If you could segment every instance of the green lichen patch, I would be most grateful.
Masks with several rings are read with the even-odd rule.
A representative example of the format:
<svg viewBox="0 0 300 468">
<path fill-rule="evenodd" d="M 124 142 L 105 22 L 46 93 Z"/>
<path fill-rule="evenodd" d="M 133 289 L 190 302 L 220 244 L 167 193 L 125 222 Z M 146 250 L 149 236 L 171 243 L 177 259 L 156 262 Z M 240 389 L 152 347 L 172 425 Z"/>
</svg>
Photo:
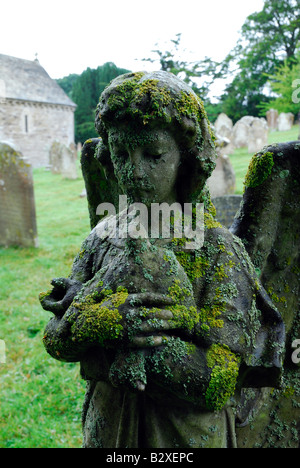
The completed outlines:
<svg viewBox="0 0 300 468">
<path fill-rule="evenodd" d="M 274 153 L 267 152 L 265 153 L 259 153 L 255 154 L 250 163 L 244 184 L 246 187 L 250 187 L 254 188 L 262 184 L 271 174 L 274 163 L 273 157 Z"/>
<path fill-rule="evenodd" d="M 214 344 L 209 349 L 207 355 L 207 366 L 212 369 L 210 381 L 205 397 L 208 409 L 212 411 L 220 411 L 226 404 L 229 398 L 234 395 L 239 369 L 240 358 L 230 351 L 230 350 L 226 345 Z"/>
<path fill-rule="evenodd" d="M 128 382 L 130 384 L 131 388 L 136 389 L 147 384 L 147 377 L 145 369 L 145 355 L 143 351 L 127 352 L 123 350 L 118 353 L 118 354 L 110 369 L 109 373 L 109 377 L 110 381 L 113 385 L 117 387 L 121 385 L 128 386 Z"/>
<path fill-rule="evenodd" d="M 74 341 L 83 342 L 89 341 L 104 345 L 107 341 L 118 339 L 122 334 L 123 328 L 122 321 L 122 317 L 117 308 L 124 303 L 128 296 L 127 290 L 120 288 L 115 294 L 110 290 L 98 292 L 87 296 L 79 302 L 72 302 L 73 310 L 68 319 L 71 324 L 71 330 Z"/>
<path fill-rule="evenodd" d="M 171 113 L 169 107 L 172 106 L 176 113 L 178 121 L 185 116 L 196 119 L 206 117 L 202 101 L 195 95 L 182 90 L 177 96 L 173 96 L 169 89 L 161 85 L 158 79 L 141 79 L 143 74 L 135 74 L 135 76 L 125 80 L 119 84 L 109 98 L 107 103 L 109 108 L 112 112 L 117 112 L 119 117 L 124 113 L 131 117 L 138 118 L 145 125 L 152 121 L 159 119 L 167 123 L 171 123 Z"/>
<path fill-rule="evenodd" d="M 207 258 L 199 254 L 197 251 L 195 256 L 194 252 L 176 251 L 175 255 L 178 261 L 185 271 L 188 277 L 191 282 L 195 281 L 198 278 L 202 278 L 206 273 L 208 269 L 209 265 Z"/>
<path fill-rule="evenodd" d="M 179 328 L 183 328 L 191 331 L 199 321 L 199 314 L 196 307 L 193 305 L 190 306 L 186 305 L 186 299 L 193 296 L 193 294 L 191 286 L 187 287 L 181 285 L 179 280 L 175 279 L 172 285 L 169 289 L 169 295 L 176 303 L 176 305 L 168 307 L 173 314 L 173 318 L 172 320 Z"/>
</svg>

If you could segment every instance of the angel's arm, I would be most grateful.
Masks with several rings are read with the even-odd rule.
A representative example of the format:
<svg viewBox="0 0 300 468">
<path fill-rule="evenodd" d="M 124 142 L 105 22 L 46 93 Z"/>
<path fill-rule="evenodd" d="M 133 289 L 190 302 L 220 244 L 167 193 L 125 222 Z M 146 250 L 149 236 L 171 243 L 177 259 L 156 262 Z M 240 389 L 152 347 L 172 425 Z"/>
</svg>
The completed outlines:
<svg viewBox="0 0 300 468">
<path fill-rule="evenodd" d="M 176 399 L 179 406 L 181 401 L 191 403 L 205 410 L 216 411 L 223 409 L 229 399 L 234 395 L 238 378 L 240 363 L 240 357 L 231 351 L 226 345 L 214 344 L 208 347 L 199 346 L 188 340 L 175 335 L 171 317 L 164 322 L 165 334 L 160 326 L 148 324 L 141 328 L 147 332 L 147 336 L 138 336 L 132 340 L 132 345 L 143 350 L 145 358 L 145 367 L 147 374 L 147 384 L 146 391 L 152 392 L 154 387 L 160 387 L 167 391 L 170 398 Z M 134 352 L 128 359 L 141 359 L 141 355 Z M 173 335 L 167 335 L 167 320 L 170 320 L 169 330 Z M 118 373 L 115 367 L 110 373 Z"/>
</svg>

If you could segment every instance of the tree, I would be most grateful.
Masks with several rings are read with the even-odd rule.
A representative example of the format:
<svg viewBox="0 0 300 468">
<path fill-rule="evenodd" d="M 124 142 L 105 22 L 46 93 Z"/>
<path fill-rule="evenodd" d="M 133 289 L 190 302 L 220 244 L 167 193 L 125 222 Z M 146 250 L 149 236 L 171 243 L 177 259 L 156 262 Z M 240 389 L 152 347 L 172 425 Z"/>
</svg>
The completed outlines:
<svg viewBox="0 0 300 468">
<path fill-rule="evenodd" d="M 298 115 L 300 108 L 300 53 L 296 57 L 297 61 L 291 66 L 288 60 L 284 61 L 283 65 L 276 70 L 275 74 L 269 77 L 270 81 L 270 87 L 277 97 L 275 99 L 264 105 L 259 106 L 263 115 L 266 111 L 272 108 L 276 109 L 279 113 L 283 112 L 287 113 L 291 112 L 295 115 Z"/>
<path fill-rule="evenodd" d="M 268 102 L 271 98 L 267 96 L 265 86 L 270 76 L 287 60 L 288 66 L 292 67 L 296 60 L 297 47 L 300 40 L 300 0 L 265 0 L 263 11 L 250 15 L 246 20 L 241 31 L 241 36 L 235 48 L 227 57 L 225 61 L 227 70 L 232 69 L 233 81 L 228 85 L 222 98 L 222 102 L 224 106 L 224 111 L 234 119 L 247 114 L 258 115 L 259 111 L 257 106 L 262 102 Z"/>
<path fill-rule="evenodd" d="M 111 80 L 121 74 L 128 72 L 126 69 L 118 68 L 113 62 L 108 62 L 96 69 L 87 68 L 81 75 L 75 75 L 73 74 L 57 81 L 60 86 L 64 89 L 77 106 L 75 113 L 75 142 L 83 142 L 88 139 L 98 136 L 94 128 L 95 110 L 101 93 Z"/>
<path fill-rule="evenodd" d="M 151 51 L 155 54 L 153 58 L 147 58 L 143 60 L 153 63 L 158 61 L 161 70 L 170 72 L 177 76 L 187 83 L 202 100 L 206 103 L 210 103 L 208 96 L 210 86 L 216 78 L 220 78 L 222 76 L 223 68 L 221 73 L 221 64 L 214 62 L 211 58 L 207 57 L 200 61 L 189 62 L 182 60 L 183 51 L 181 48 L 181 33 L 177 33 L 175 38 L 170 40 L 170 44 L 167 46 L 169 50 L 162 50 L 161 47 Z"/>
<path fill-rule="evenodd" d="M 56 80 L 56 81 L 69 97 L 71 97 L 71 96 L 73 85 L 79 76 L 78 74 L 71 74 L 67 76 Z"/>
</svg>

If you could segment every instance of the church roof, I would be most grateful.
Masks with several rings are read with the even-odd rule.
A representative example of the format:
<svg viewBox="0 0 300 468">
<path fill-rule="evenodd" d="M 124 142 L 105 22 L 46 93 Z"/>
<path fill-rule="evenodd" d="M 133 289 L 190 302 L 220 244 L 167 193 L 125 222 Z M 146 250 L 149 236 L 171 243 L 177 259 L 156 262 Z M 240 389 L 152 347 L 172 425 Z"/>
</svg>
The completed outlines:
<svg viewBox="0 0 300 468">
<path fill-rule="evenodd" d="M 0 54 L 0 82 L 1 88 L 5 88 L 5 97 L 18 100 L 61 105 L 76 107 L 76 104 L 72 101 L 58 84 L 47 73 L 37 60 L 31 61 L 6 55 Z"/>
</svg>

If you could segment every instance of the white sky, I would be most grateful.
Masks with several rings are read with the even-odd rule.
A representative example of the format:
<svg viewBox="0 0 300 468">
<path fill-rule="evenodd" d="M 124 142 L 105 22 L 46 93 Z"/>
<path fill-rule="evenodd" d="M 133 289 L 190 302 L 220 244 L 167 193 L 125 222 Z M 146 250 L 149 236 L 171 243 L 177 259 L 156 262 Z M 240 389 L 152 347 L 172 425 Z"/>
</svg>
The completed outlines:
<svg viewBox="0 0 300 468">
<path fill-rule="evenodd" d="M 95 68 L 109 61 L 114 62 L 117 66 L 131 70 L 153 69 L 153 65 L 135 60 L 149 57 L 156 44 L 163 45 L 173 39 L 177 33 L 181 33 L 181 45 L 188 52 L 182 57 L 185 61 L 200 60 L 207 56 L 221 61 L 234 46 L 237 40 L 239 31 L 247 16 L 262 9 L 265 0 L 106 0 L 0 0 L 0 53 L 30 60 L 34 60 L 36 52 L 41 64 L 52 78 L 60 78 L 72 73 L 81 73 L 88 67 Z"/>
</svg>

